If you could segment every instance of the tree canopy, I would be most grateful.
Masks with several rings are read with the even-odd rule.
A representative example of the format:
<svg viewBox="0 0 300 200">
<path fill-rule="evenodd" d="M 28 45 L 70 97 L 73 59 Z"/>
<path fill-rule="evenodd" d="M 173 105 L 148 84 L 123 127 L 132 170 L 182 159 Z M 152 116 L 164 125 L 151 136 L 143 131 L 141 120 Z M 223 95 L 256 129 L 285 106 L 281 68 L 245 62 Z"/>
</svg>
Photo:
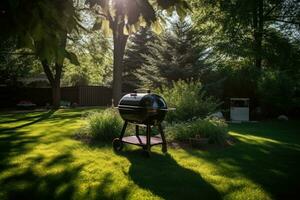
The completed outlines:
<svg viewBox="0 0 300 200">
<path fill-rule="evenodd" d="M 189 7 L 185 0 L 172 0 L 168 1 L 160 0 L 153 1 L 129 0 L 117 1 L 119 0 L 87 0 L 86 3 L 94 10 L 98 17 L 94 25 L 94 29 L 102 29 L 103 33 L 107 34 L 111 31 L 113 38 L 113 82 L 112 86 L 113 90 L 113 99 L 115 106 L 121 97 L 122 91 L 123 58 L 127 41 L 129 35 L 136 32 L 141 27 L 151 26 L 155 32 L 159 33 L 162 31 L 160 14 L 163 10 L 167 10 L 170 13 L 177 12 L 180 16 L 184 16 Z"/>
<path fill-rule="evenodd" d="M 67 38 L 69 33 L 70 33 L 77 28 L 78 20 L 72 0 L 61 1 L 59 0 L 42 0 L 34 1 L 20 0 L 10 1 L 6 0 L 1 2 L 0 6 L 1 10 L 0 26 L 5 28 L 1 30 L 0 35 L 3 39 L 12 37 L 16 38 L 17 43 L 17 47 L 33 53 L 41 62 L 45 73 L 53 90 L 53 103 L 55 107 L 58 107 L 60 103 L 60 81 L 65 57 L 67 58 L 73 63 L 78 65 L 79 63 L 75 54 L 66 50 Z"/>
<path fill-rule="evenodd" d="M 17 39 L 19 48 L 26 48 L 31 50 L 42 60 L 54 61 L 54 62 L 62 64 L 65 57 L 69 58 L 72 62 L 77 63 L 75 55 L 65 50 L 65 45 L 68 33 L 72 32 L 76 27 L 78 20 L 73 4 L 72 0 L 61 1 L 59 0 L 36 0 L 38 1 L 18 0 L 13 1 L 5 0 L 0 2 L 2 12 L 1 13 L 0 24 L 1 28 L 0 35 L 4 38 L 15 36 Z"/>
<path fill-rule="evenodd" d="M 296 0 L 252 0 L 248 1 L 238 0 L 227 1 L 223 0 L 148 0 L 84 0 L 80 1 L 40 0 L 17 0 L 11 1 L 5 0 L 0 2 L 0 31 L 1 45 L 0 58 L 1 84 L 10 80 L 13 85 L 19 77 L 32 74 L 36 68 L 42 68 L 47 76 L 52 87 L 57 89 L 52 93 L 58 95 L 61 78 L 63 86 L 78 85 L 105 85 L 113 87 L 113 101 L 117 103 L 123 89 L 128 86 L 132 89 L 143 86 L 158 87 L 165 84 L 170 85 L 172 81 L 198 79 L 204 84 L 203 88 L 210 94 L 225 100 L 229 97 L 250 97 L 256 106 L 263 105 L 272 105 L 283 112 L 285 105 L 298 105 L 300 86 L 299 80 L 300 74 L 299 64 L 300 56 L 300 2 Z M 271 101 L 273 95 L 287 95 L 291 100 L 284 104 L 282 99 Z"/>
</svg>

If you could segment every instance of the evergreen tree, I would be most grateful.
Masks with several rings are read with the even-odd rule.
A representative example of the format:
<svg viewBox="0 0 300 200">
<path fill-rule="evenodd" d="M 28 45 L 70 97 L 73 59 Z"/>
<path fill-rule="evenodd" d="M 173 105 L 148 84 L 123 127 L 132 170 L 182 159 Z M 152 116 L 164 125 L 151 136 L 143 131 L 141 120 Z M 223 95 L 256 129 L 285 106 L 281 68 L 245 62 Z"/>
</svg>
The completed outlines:
<svg viewBox="0 0 300 200">
<path fill-rule="evenodd" d="M 180 79 L 186 80 L 192 78 L 199 79 L 204 69 L 207 69 L 208 65 L 205 61 L 208 57 L 210 52 L 201 41 L 198 32 L 194 29 L 192 25 L 186 22 L 177 22 L 171 25 L 173 27 L 157 40 L 149 44 L 149 53 L 141 55 L 145 60 L 145 61 L 141 68 L 137 69 L 137 73 L 135 75 L 144 86 L 158 87 L 162 84 L 169 84 L 173 81 L 176 81 Z"/>
<path fill-rule="evenodd" d="M 145 62 L 146 62 L 146 58 L 142 55 L 146 55 L 150 53 L 149 44 L 153 43 L 154 42 L 158 39 L 156 35 L 149 29 L 151 28 L 142 28 L 140 31 L 135 34 L 130 38 L 128 46 L 125 53 L 124 64 L 124 71 L 123 75 L 124 85 L 126 87 L 133 88 L 137 88 L 140 84 L 141 86 L 141 81 L 134 75 L 137 73 L 137 69 L 140 69 Z"/>
</svg>

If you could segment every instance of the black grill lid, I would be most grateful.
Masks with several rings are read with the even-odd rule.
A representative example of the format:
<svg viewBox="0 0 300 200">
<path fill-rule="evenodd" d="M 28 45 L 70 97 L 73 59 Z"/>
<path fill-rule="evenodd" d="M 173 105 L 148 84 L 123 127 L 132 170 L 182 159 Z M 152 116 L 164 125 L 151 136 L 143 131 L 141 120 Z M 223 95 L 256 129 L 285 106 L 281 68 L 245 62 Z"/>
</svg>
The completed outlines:
<svg viewBox="0 0 300 200">
<path fill-rule="evenodd" d="M 141 99 L 146 95 L 143 93 L 130 93 L 132 94 L 128 94 L 124 96 L 123 96 L 119 103 L 119 107 L 120 105 L 124 106 L 126 105 L 133 106 L 140 106 Z"/>
<path fill-rule="evenodd" d="M 131 93 L 124 96 L 122 98 L 119 103 L 119 107 L 129 107 L 134 108 L 132 107 L 140 108 L 159 109 L 167 109 L 167 105 L 163 98 L 160 96 L 156 94 L 150 93 L 150 90 L 149 93 Z"/>
<path fill-rule="evenodd" d="M 167 105 L 163 98 L 158 95 L 154 94 L 149 94 L 147 95 L 146 95 L 142 98 L 141 102 L 141 106 L 144 107 L 154 109 L 167 109 Z"/>
</svg>

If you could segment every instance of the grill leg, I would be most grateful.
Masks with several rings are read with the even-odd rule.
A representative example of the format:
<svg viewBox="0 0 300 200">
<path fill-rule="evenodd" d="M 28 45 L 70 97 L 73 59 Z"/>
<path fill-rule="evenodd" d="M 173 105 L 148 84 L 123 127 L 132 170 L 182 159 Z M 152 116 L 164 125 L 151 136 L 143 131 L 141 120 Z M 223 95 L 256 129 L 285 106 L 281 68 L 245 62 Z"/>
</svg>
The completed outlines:
<svg viewBox="0 0 300 200">
<path fill-rule="evenodd" d="M 138 140 L 141 145 L 142 143 L 142 141 L 139 136 L 139 127 L 137 124 L 136 126 L 135 129 L 136 127 L 136 132 L 135 133 Z M 143 148 L 144 150 L 144 147 Z"/>
<path fill-rule="evenodd" d="M 122 129 L 121 134 L 119 138 L 120 141 L 122 141 L 123 135 L 124 137 L 125 131 L 128 123 L 126 120 L 125 122 Z"/>
<path fill-rule="evenodd" d="M 147 150 L 146 148 L 147 154 L 150 154 L 150 150 L 151 146 L 150 141 L 151 134 L 150 136 L 151 130 L 151 125 L 147 125 L 146 138 L 147 142 L 146 140 L 146 146 Z"/>
<path fill-rule="evenodd" d="M 167 145 L 165 137 L 162 126 L 160 125 L 162 124 L 158 124 L 158 128 L 161 135 L 161 138 L 163 143 L 162 144 L 162 152 L 165 153 L 167 152 Z"/>
<path fill-rule="evenodd" d="M 139 134 L 139 126 L 137 124 L 135 128 L 136 128 L 136 135 L 138 138 Z"/>
</svg>

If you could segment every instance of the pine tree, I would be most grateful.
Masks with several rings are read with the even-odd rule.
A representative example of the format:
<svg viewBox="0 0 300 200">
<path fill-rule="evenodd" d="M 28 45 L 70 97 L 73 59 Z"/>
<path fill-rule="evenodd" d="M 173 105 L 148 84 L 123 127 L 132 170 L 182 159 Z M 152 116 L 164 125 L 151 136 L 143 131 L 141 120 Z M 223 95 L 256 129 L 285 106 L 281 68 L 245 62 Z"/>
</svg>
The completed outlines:
<svg viewBox="0 0 300 200">
<path fill-rule="evenodd" d="M 135 76 L 135 74 L 140 67 L 146 62 L 145 58 L 141 55 L 147 55 L 149 52 L 149 43 L 153 43 L 157 38 L 157 36 L 149 29 L 151 28 L 142 28 L 140 31 L 135 34 L 130 38 L 128 46 L 125 53 L 124 64 L 124 68 L 123 79 L 125 87 L 130 87 L 136 88 L 140 86 L 141 84 L 140 80 Z"/>
<path fill-rule="evenodd" d="M 172 25 L 171 30 L 166 31 L 166 33 L 157 40 L 156 40 L 148 45 L 149 53 L 141 55 L 145 60 L 141 68 L 137 69 L 135 75 L 139 80 L 142 85 L 153 87 L 158 87 L 162 84 L 169 84 L 173 81 L 176 81 L 180 79 L 185 80 L 193 78 L 195 79 L 199 79 L 202 73 L 208 66 L 205 62 L 208 57 L 210 52 L 201 41 L 200 36 L 196 30 L 192 26 L 192 25 L 186 22 L 177 22 Z"/>
</svg>

